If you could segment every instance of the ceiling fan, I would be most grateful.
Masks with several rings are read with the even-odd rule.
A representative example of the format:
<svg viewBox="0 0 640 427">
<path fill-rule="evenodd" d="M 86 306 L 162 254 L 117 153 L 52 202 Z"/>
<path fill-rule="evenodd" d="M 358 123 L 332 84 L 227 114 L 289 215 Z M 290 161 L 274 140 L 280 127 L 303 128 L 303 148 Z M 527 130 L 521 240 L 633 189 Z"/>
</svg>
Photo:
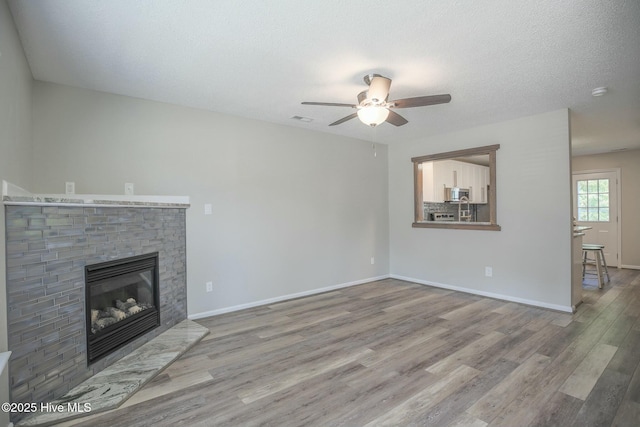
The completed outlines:
<svg viewBox="0 0 640 427">
<path fill-rule="evenodd" d="M 364 82 L 369 86 L 368 90 L 360 92 L 357 97 L 358 104 L 333 103 L 319 102 L 301 102 L 305 105 L 313 105 L 347 107 L 358 109 L 357 111 L 330 124 L 329 126 L 335 126 L 357 117 L 364 123 L 370 126 L 374 127 L 386 121 L 396 126 L 401 126 L 409 122 L 406 119 L 393 111 L 392 108 L 406 108 L 426 106 L 446 103 L 450 102 L 451 98 L 450 94 L 422 96 L 388 101 L 391 79 L 377 74 L 369 74 L 364 77 Z"/>
</svg>

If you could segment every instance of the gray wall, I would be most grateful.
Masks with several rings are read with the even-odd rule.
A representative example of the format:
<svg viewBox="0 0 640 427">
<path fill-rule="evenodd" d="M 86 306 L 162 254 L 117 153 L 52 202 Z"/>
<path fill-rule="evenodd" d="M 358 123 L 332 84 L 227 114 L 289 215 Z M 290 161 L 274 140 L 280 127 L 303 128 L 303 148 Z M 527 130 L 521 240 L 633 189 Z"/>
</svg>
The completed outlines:
<svg viewBox="0 0 640 427">
<path fill-rule="evenodd" d="M 638 221 L 638 212 L 640 212 L 640 150 L 572 157 L 572 171 L 574 172 L 603 169 L 619 168 L 621 173 L 620 179 L 621 205 L 620 219 L 621 231 L 621 244 L 622 248 L 621 263 L 623 267 L 640 269 L 640 221 Z"/>
<path fill-rule="evenodd" d="M 11 182 L 19 186 L 28 188 L 32 184 L 31 177 L 32 148 L 31 141 L 31 98 L 33 79 L 20 42 L 9 10 L 5 0 L 0 0 L 0 178 Z"/>
<path fill-rule="evenodd" d="M 125 181 L 134 183 L 136 194 L 189 195 L 192 205 L 187 214 L 188 308 L 190 315 L 202 315 L 284 296 L 302 293 L 388 274 L 388 232 L 387 147 L 378 144 L 376 158 L 369 142 L 219 114 L 211 112 L 45 83 L 37 82 L 34 87 L 34 130 L 35 174 L 32 192 L 63 193 L 65 181 L 76 181 L 76 193 L 123 194 Z M 212 203 L 213 215 L 204 216 L 204 204 Z M 213 281 L 213 292 L 205 293 L 206 281 Z"/>
<path fill-rule="evenodd" d="M 407 278 L 457 289 L 565 310 L 571 310 L 570 294 L 571 274 L 571 187 L 569 127 L 568 109 L 547 113 L 465 130 L 389 147 L 390 223 L 391 276 Z M 446 229 L 426 229 L 412 228 L 413 216 L 413 180 L 412 157 L 488 145 L 501 144 L 497 154 L 497 220 L 503 231 L 477 231 Z M 493 266 L 493 277 L 484 277 L 485 266 Z"/>
<path fill-rule="evenodd" d="M 0 0 L 0 178 L 28 188 L 31 184 L 32 157 L 31 159 L 31 102 L 32 76 L 25 57 L 9 10 L 5 0 Z M 5 249 L 4 244 L 0 244 L 0 314 L 0 353 L 7 350 L 5 260 Z M 0 402 L 8 401 L 8 391 L 6 375 L 1 375 L 0 380 Z M 0 236 L 4 237 L 4 209 L 0 205 Z M 0 426 L 8 425 L 8 415 L 0 412 Z"/>
</svg>

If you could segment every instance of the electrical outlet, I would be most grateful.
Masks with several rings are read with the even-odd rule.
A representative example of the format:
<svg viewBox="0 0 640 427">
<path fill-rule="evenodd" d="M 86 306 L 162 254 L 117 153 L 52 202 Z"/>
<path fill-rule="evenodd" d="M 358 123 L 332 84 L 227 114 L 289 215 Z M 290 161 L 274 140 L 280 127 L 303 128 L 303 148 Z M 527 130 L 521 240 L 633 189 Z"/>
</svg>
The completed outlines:
<svg viewBox="0 0 640 427">
<path fill-rule="evenodd" d="M 125 185 L 124 189 L 125 195 L 134 195 L 134 184 L 132 183 L 125 183 Z"/>
<path fill-rule="evenodd" d="M 372 256 L 370 261 L 372 266 L 373 265 L 375 264 L 375 258 L 373 257 Z"/>
<path fill-rule="evenodd" d="M 207 215 L 212 215 L 212 204 L 205 204 L 204 207 L 204 214 Z"/>
<path fill-rule="evenodd" d="M 206 292 L 212 292 L 213 288 L 213 284 L 210 280 L 209 282 L 206 282 Z"/>
<path fill-rule="evenodd" d="M 492 267 L 486 266 L 485 269 L 485 276 L 488 277 L 492 277 Z"/>
<path fill-rule="evenodd" d="M 75 193 L 75 182 L 65 182 L 65 194 L 70 195 L 76 194 Z"/>
</svg>

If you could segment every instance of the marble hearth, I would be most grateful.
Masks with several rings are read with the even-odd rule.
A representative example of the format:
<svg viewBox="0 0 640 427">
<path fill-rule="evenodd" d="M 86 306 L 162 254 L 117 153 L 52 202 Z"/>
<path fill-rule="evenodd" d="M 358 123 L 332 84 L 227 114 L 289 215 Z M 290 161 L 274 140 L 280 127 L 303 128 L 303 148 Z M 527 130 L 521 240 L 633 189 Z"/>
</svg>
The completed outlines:
<svg viewBox="0 0 640 427">
<path fill-rule="evenodd" d="M 186 210 L 189 206 L 188 197 L 152 196 L 34 195 L 3 182 L 7 265 L 7 316 L 9 348 L 12 352 L 9 364 L 10 393 L 13 402 L 50 402 L 62 397 L 73 388 L 187 318 L 186 295 Z M 89 265 L 153 252 L 159 253 L 160 326 L 93 364 L 87 365 L 84 267 Z"/>
<path fill-rule="evenodd" d="M 201 340 L 210 330 L 190 320 L 184 320 L 178 324 L 132 352 L 107 368 L 75 387 L 59 399 L 48 403 L 48 407 L 63 408 L 58 411 L 42 411 L 33 414 L 20 421 L 16 427 L 37 426 L 48 426 L 72 419 L 113 409 L 119 406 L 160 372 Z"/>
</svg>

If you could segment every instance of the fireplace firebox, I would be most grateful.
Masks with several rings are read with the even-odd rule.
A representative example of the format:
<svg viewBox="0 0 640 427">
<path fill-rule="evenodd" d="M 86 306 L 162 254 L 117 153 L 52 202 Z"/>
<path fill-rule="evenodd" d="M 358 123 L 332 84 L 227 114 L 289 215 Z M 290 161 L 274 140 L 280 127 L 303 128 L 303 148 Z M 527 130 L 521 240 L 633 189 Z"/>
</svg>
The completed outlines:
<svg viewBox="0 0 640 427">
<path fill-rule="evenodd" d="M 89 365 L 160 325 L 159 299 L 158 252 L 85 266 L 87 359 Z"/>
</svg>

